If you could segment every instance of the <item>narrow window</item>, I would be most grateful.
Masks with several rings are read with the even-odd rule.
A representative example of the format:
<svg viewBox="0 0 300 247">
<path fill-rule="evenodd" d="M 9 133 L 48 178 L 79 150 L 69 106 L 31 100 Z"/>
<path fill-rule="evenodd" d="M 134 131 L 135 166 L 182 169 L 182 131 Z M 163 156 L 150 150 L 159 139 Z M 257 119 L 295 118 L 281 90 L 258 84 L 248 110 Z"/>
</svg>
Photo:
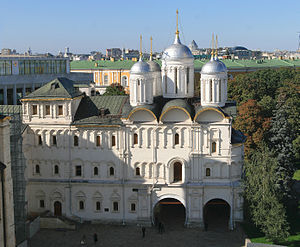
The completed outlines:
<svg viewBox="0 0 300 247">
<path fill-rule="evenodd" d="M 96 211 L 100 211 L 101 209 L 101 205 L 99 201 L 97 201 L 96 204 Z"/>
<path fill-rule="evenodd" d="M 218 83 L 219 91 L 219 102 L 221 102 L 221 87 L 222 83 L 221 85 L 221 80 L 217 81 L 220 83 Z"/>
<path fill-rule="evenodd" d="M 63 115 L 63 107 L 64 106 L 60 105 L 58 107 L 58 115 Z"/>
<path fill-rule="evenodd" d="M 174 74 L 175 88 L 175 92 L 177 95 L 178 91 L 178 82 L 177 73 L 178 69 L 176 68 L 175 67 Z"/>
<path fill-rule="evenodd" d="M 186 88 L 187 86 L 186 91 L 188 94 L 188 90 L 189 86 L 188 88 L 189 82 L 189 68 L 187 68 L 187 72 L 185 73 L 187 73 L 186 82 Z"/>
<path fill-rule="evenodd" d="M 131 211 L 134 212 L 136 211 L 136 204 L 135 203 L 131 203 Z"/>
<path fill-rule="evenodd" d="M 212 80 L 209 81 L 210 85 L 210 97 L 209 95 L 210 99 L 210 103 L 212 100 L 212 92 L 213 94 L 212 89 L 213 89 L 212 84 Z"/>
<path fill-rule="evenodd" d="M 138 134 L 136 133 L 134 133 L 134 145 L 137 144 L 138 144 Z"/>
<path fill-rule="evenodd" d="M 118 206 L 118 202 L 113 202 L 113 211 L 117 212 L 119 210 Z"/>
<path fill-rule="evenodd" d="M 216 152 L 216 142 L 212 142 L 211 152 L 214 153 Z"/>
<path fill-rule="evenodd" d="M 140 168 L 138 166 L 135 170 L 136 176 L 140 176 Z"/>
<path fill-rule="evenodd" d="M 54 174 L 59 174 L 59 167 L 60 166 L 56 165 L 54 167 Z"/>
<path fill-rule="evenodd" d="M 110 167 L 109 172 L 110 176 L 114 176 L 114 168 L 112 167 Z"/>
<path fill-rule="evenodd" d="M 108 83 L 108 75 L 104 75 L 104 84 L 107 85 Z"/>
<path fill-rule="evenodd" d="M 101 141 L 101 140 L 100 136 L 97 136 L 96 141 L 96 146 L 100 147 Z"/>
<path fill-rule="evenodd" d="M 98 175 L 98 167 L 94 167 L 94 175 Z"/>
<path fill-rule="evenodd" d="M 79 140 L 78 136 L 74 136 L 74 146 L 78 146 L 79 144 Z"/>
<path fill-rule="evenodd" d="M 80 165 L 78 166 L 76 166 L 75 169 L 75 176 L 81 176 L 82 174 L 82 170 Z"/>
<path fill-rule="evenodd" d="M 41 166 L 37 165 L 35 167 L 35 172 L 36 174 L 40 174 L 40 167 Z"/>
<path fill-rule="evenodd" d="M 84 209 L 84 201 L 79 201 L 79 209 L 82 210 Z"/>
<path fill-rule="evenodd" d="M 175 145 L 179 145 L 179 134 L 177 133 L 175 133 Z"/>
<path fill-rule="evenodd" d="M 52 144 L 53 146 L 57 146 L 57 140 L 56 135 L 53 135 L 52 138 Z"/>
<path fill-rule="evenodd" d="M 37 105 L 32 105 L 32 115 L 37 115 Z"/>
<path fill-rule="evenodd" d="M 46 105 L 45 108 L 45 115 L 50 115 L 50 105 Z"/>
<path fill-rule="evenodd" d="M 38 135 L 38 144 L 41 145 L 42 145 L 42 139 L 41 135 Z"/>
<path fill-rule="evenodd" d="M 211 176 L 211 172 L 210 168 L 206 168 L 206 174 L 207 178 L 209 176 Z"/>
<path fill-rule="evenodd" d="M 112 144 L 112 146 L 115 146 L 116 144 L 116 140 L 114 139 L 116 139 L 114 135 L 112 135 L 112 140 L 111 138 Z"/>
<path fill-rule="evenodd" d="M 39 203 L 40 201 L 40 208 L 44 208 L 45 207 L 45 203 L 44 200 L 40 200 Z"/>
<path fill-rule="evenodd" d="M 167 78 L 167 73 L 166 71 L 164 76 L 165 90 L 165 94 L 167 94 L 167 80 L 168 76 Z"/>
</svg>

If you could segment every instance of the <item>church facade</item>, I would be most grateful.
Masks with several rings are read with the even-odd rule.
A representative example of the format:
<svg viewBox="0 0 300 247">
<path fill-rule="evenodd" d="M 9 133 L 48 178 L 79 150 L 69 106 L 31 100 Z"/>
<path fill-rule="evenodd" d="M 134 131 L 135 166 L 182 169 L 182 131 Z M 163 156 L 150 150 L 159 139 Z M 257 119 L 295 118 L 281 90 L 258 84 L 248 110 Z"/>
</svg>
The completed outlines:
<svg viewBox="0 0 300 247">
<path fill-rule="evenodd" d="M 82 221 L 154 224 L 157 216 L 157 206 L 162 202 L 180 204 L 184 209 L 184 225 L 189 226 L 205 226 L 207 208 L 211 205 L 218 204 L 226 206 L 229 229 L 234 228 L 235 223 L 243 219 L 241 188 L 241 178 L 243 162 L 243 145 L 245 138 L 242 133 L 232 128 L 232 113 L 235 109 L 234 102 L 227 101 L 227 67 L 213 55 L 211 60 L 201 70 L 201 98 L 194 98 L 194 73 L 193 56 L 189 48 L 181 43 L 177 29 L 174 43 L 164 51 L 161 68 L 150 58 L 149 62 L 142 61 L 142 53 L 139 61 L 132 66 L 130 73 L 130 96 L 88 96 L 73 86 L 73 82 L 62 77 L 50 82 L 22 99 L 23 122 L 28 125 L 23 135 L 24 154 L 27 160 L 27 196 L 29 213 L 41 213 L 48 210 L 57 217 L 61 215 Z"/>
</svg>

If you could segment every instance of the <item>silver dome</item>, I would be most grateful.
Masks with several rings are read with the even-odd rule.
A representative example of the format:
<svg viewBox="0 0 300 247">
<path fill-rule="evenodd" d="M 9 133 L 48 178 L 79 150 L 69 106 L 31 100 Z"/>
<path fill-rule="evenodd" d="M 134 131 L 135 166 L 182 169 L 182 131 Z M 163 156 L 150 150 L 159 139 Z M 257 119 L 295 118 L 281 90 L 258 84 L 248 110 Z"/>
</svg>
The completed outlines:
<svg viewBox="0 0 300 247">
<path fill-rule="evenodd" d="M 157 63 L 151 60 L 147 62 L 150 68 L 150 72 L 160 72 L 161 70 L 160 65 Z"/>
<path fill-rule="evenodd" d="M 146 73 L 150 72 L 150 68 L 149 64 L 141 60 L 140 60 L 134 64 L 131 68 L 130 73 L 135 73 L 139 74 L 142 73 Z"/>
<path fill-rule="evenodd" d="M 188 47 L 182 44 L 181 43 L 178 35 L 176 35 L 174 43 L 170 46 L 163 52 L 162 59 L 172 60 L 173 59 L 192 58 L 194 58 L 193 55 Z"/>
<path fill-rule="evenodd" d="M 212 59 L 203 66 L 201 70 L 201 74 L 212 74 L 221 73 L 225 73 L 227 72 L 227 68 L 225 64 L 221 61 L 217 59 Z"/>
</svg>

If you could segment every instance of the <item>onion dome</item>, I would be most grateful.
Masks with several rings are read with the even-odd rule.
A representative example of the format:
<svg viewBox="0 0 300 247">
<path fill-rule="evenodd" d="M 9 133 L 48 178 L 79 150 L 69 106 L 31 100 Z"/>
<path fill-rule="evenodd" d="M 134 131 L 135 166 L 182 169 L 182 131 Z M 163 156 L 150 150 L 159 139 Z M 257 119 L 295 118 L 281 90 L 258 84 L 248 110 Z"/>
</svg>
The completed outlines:
<svg viewBox="0 0 300 247">
<path fill-rule="evenodd" d="M 221 61 L 218 59 L 214 59 L 212 56 L 212 59 L 203 66 L 201 70 L 201 74 L 210 74 L 225 73 L 227 72 L 227 68 L 225 64 Z"/>
<path fill-rule="evenodd" d="M 139 74 L 146 73 L 150 72 L 150 68 L 149 64 L 145 62 L 140 59 L 139 61 L 134 64 L 131 68 L 130 73 L 133 74 Z"/>
<path fill-rule="evenodd" d="M 151 60 L 150 60 L 147 62 L 150 68 L 150 72 L 161 72 L 161 68 L 160 68 L 159 64 Z"/>
<path fill-rule="evenodd" d="M 190 49 L 186 46 L 182 44 L 179 38 L 179 35 L 176 35 L 175 38 L 174 43 L 166 49 L 165 50 L 163 53 L 162 59 L 168 60 L 190 58 L 194 58 L 192 53 Z"/>
</svg>

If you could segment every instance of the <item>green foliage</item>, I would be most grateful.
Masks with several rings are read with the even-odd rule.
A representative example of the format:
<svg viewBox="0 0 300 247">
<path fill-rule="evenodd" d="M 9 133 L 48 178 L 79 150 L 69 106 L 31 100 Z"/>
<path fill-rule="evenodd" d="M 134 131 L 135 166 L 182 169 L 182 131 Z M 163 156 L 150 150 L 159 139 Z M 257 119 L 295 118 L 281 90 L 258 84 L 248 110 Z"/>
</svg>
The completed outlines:
<svg viewBox="0 0 300 247">
<path fill-rule="evenodd" d="M 276 184 L 280 189 L 281 193 L 284 195 L 285 199 L 291 196 L 292 185 L 293 183 L 292 178 L 294 174 L 295 170 L 294 161 L 294 156 L 293 141 L 295 138 L 293 129 L 291 125 L 288 121 L 289 117 L 286 105 L 280 103 L 277 104 L 275 114 L 272 119 L 272 126 L 270 131 L 271 135 L 270 142 L 270 146 L 275 153 L 278 164 L 276 171 Z"/>
<path fill-rule="evenodd" d="M 265 234 L 267 238 L 273 241 L 278 241 L 287 238 L 289 234 L 289 229 L 285 209 L 281 201 L 281 196 L 276 185 L 277 175 L 276 177 L 277 162 L 276 158 L 274 158 L 272 153 L 264 146 L 262 149 L 253 154 L 250 162 L 246 162 L 245 167 L 244 194 L 245 199 L 251 218 L 255 225 L 259 227 L 261 231 Z"/>
<path fill-rule="evenodd" d="M 124 89 L 121 85 L 117 84 L 111 84 L 111 85 L 107 87 L 105 93 L 102 95 L 108 96 L 121 95 L 125 95 L 125 93 Z"/>
</svg>

